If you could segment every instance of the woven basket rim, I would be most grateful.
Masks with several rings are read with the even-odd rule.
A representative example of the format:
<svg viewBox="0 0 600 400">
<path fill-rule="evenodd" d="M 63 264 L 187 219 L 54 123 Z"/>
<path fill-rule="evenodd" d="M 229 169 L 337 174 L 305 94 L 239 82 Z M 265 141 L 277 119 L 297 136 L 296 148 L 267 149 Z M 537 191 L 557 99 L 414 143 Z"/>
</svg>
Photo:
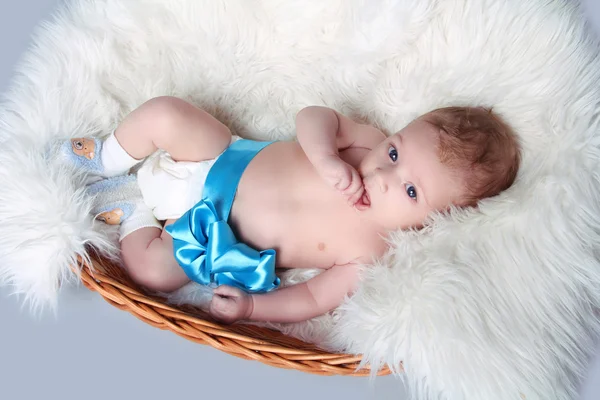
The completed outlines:
<svg viewBox="0 0 600 400">
<path fill-rule="evenodd" d="M 316 346 L 285 335 L 278 331 L 264 327 L 242 324 L 224 325 L 210 319 L 207 314 L 196 308 L 189 306 L 175 306 L 167 304 L 159 298 L 142 293 L 124 273 L 119 266 L 97 253 L 92 253 L 90 257 L 91 265 L 79 256 L 76 271 L 85 287 L 100 294 L 108 303 L 122 310 L 130 313 L 142 321 L 160 329 L 168 330 L 188 340 L 213 347 L 234 356 L 248 360 L 253 360 L 279 368 L 293 369 L 308 373 L 320 375 L 370 376 L 374 375 L 382 376 L 391 374 L 389 367 L 385 366 L 373 375 L 368 365 L 358 369 L 362 356 L 329 352 Z"/>
</svg>

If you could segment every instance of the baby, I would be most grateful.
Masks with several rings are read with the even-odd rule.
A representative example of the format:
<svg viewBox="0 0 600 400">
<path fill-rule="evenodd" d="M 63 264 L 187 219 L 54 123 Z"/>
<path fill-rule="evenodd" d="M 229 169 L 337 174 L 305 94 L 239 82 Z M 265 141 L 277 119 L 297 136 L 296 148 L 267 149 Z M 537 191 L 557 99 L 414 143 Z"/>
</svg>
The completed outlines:
<svg viewBox="0 0 600 400">
<path fill-rule="evenodd" d="M 496 195 L 514 182 L 521 159 L 516 136 L 492 111 L 482 108 L 453 107 L 434 110 L 418 118 L 389 138 L 375 127 L 359 124 L 329 108 L 312 106 L 302 109 L 296 116 L 297 141 L 257 142 L 234 137 L 227 127 L 207 113 L 179 98 L 163 97 L 151 99 L 128 115 L 105 142 L 89 138 L 69 140 L 62 148 L 71 161 L 101 179 L 89 187 L 92 194 L 109 199 L 96 210 L 97 218 L 111 224 L 120 224 L 121 251 L 126 270 L 134 281 L 150 290 L 172 292 L 192 280 L 217 286 L 210 306 L 210 315 L 228 324 L 240 320 L 291 322 L 306 320 L 336 308 L 357 286 L 359 264 L 370 264 L 387 250 L 386 236 L 391 230 L 420 228 L 430 213 L 454 207 L 476 206 L 478 200 Z M 274 268 L 319 268 L 325 271 L 304 283 L 276 290 L 279 283 Z M 146 161 L 135 176 L 123 174 L 159 149 L 167 152 Z M 139 186 L 143 200 L 132 200 L 122 193 L 134 192 Z M 156 220 L 166 220 L 164 227 Z"/>
</svg>

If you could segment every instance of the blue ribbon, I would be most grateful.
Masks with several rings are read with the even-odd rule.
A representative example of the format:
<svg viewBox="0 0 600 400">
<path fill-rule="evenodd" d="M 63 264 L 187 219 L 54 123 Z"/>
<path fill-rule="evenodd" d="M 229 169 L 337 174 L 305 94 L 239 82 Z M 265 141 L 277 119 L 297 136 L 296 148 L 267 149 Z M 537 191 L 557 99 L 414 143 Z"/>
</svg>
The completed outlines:
<svg viewBox="0 0 600 400">
<path fill-rule="evenodd" d="M 204 285 L 213 283 L 230 285 L 251 293 L 267 292 L 278 287 L 280 281 L 275 274 L 276 253 L 273 249 L 258 251 L 238 241 L 226 220 L 228 216 L 239 181 L 245 167 L 256 153 L 266 145 L 259 142 L 241 141 L 231 144 L 232 151 L 223 153 L 212 167 L 207 179 L 204 198 L 174 223 L 166 227 L 167 232 L 173 237 L 174 255 L 179 264 L 190 279 Z M 238 157 L 240 152 L 244 152 L 246 157 Z M 215 201 L 221 207 L 215 207 Z M 254 151 L 251 157 L 247 156 Z"/>
</svg>

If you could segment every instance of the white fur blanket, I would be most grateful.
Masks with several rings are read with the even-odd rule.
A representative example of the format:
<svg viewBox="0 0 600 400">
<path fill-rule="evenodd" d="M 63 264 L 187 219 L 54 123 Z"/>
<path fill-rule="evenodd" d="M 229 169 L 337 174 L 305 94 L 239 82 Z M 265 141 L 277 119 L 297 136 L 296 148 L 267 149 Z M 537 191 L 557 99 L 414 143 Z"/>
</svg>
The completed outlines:
<svg viewBox="0 0 600 400">
<path fill-rule="evenodd" d="M 244 137 L 268 139 L 293 137 L 294 115 L 302 106 L 324 104 L 393 132 L 421 113 L 445 105 L 487 105 L 504 115 L 520 135 L 524 149 L 523 165 L 517 183 L 503 195 L 483 202 L 479 211 L 434 217 L 430 227 L 419 232 L 400 232 L 392 237 L 392 251 L 380 262 L 366 270 L 360 291 L 335 312 L 336 316 L 282 329 L 330 347 L 365 355 L 365 361 L 397 368 L 403 360 L 407 385 L 418 399 L 440 399 L 573 399 L 599 327 L 596 311 L 600 303 L 600 138 L 598 134 L 600 111 L 600 65 L 596 40 L 590 36 L 576 3 L 569 0 L 202 0 L 81 0 L 63 7 L 55 20 L 40 29 L 2 106 L 0 125 L 0 280 L 24 295 L 35 310 L 56 300 L 58 278 L 70 278 L 68 267 L 88 242 L 113 253 L 111 232 L 91 222 L 89 200 L 82 195 L 77 174 L 43 158 L 43 147 L 52 139 L 88 135 L 105 136 L 125 114 L 153 96 L 168 94 L 184 97 L 207 109 Z"/>
</svg>

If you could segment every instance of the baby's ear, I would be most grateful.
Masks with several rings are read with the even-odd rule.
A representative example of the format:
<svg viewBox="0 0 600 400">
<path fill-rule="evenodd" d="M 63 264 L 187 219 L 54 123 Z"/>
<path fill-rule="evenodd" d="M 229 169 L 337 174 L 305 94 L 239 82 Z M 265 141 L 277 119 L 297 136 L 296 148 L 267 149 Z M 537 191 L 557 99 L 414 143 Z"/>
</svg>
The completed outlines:
<svg viewBox="0 0 600 400">
<path fill-rule="evenodd" d="M 121 217 L 124 215 L 124 211 L 122 209 L 118 208 L 114 210 L 113 213 L 120 218 Z"/>
</svg>

